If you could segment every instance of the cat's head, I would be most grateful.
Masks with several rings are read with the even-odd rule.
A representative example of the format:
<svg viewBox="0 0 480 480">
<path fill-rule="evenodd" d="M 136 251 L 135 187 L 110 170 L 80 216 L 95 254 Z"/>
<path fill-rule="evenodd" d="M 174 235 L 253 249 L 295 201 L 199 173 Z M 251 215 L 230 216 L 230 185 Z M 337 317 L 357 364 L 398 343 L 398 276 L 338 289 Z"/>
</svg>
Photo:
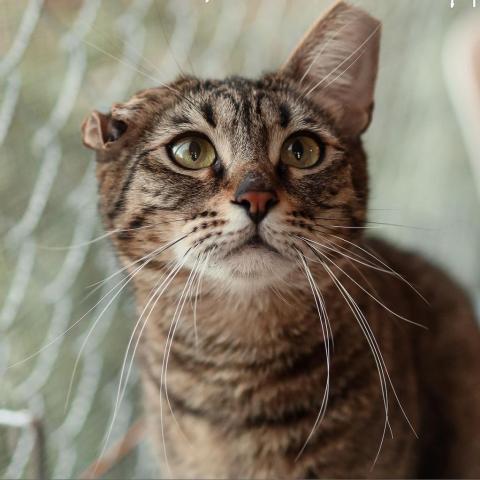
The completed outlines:
<svg viewBox="0 0 480 480">
<path fill-rule="evenodd" d="M 157 270 L 160 262 L 200 268 L 208 258 L 207 275 L 225 285 L 268 285 L 281 280 L 300 267 L 301 254 L 312 256 L 314 246 L 323 245 L 325 254 L 334 254 L 335 249 L 348 247 L 348 241 L 355 237 L 364 221 L 368 191 L 366 161 L 359 138 L 370 123 L 379 49 L 380 23 L 361 10 L 339 1 L 315 24 L 279 71 L 256 80 L 234 77 L 223 80 L 205 80 L 184 77 L 171 84 L 138 92 L 128 103 L 114 104 L 109 114 L 93 112 L 82 127 L 84 144 L 97 151 L 100 206 L 106 227 L 112 231 L 115 244 L 125 262 L 132 263 L 145 256 L 146 270 Z"/>
</svg>

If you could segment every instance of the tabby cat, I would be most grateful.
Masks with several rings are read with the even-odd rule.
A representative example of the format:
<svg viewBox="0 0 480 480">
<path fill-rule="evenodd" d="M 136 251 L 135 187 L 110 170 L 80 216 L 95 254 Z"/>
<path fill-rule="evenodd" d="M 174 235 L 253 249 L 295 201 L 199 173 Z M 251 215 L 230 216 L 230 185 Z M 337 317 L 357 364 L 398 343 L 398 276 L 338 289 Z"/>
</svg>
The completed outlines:
<svg viewBox="0 0 480 480">
<path fill-rule="evenodd" d="M 238 77 L 212 81 L 185 76 L 170 84 L 141 91 L 126 103 L 114 104 L 108 115 L 94 111 L 82 126 L 84 144 L 96 151 L 101 214 L 116 250 L 133 282 L 139 315 L 134 336 L 139 345 L 147 422 L 155 450 L 165 476 L 186 478 L 480 477 L 480 334 L 466 295 L 443 273 L 413 254 L 364 236 L 368 195 L 367 165 L 361 139 L 371 120 L 381 24 L 362 10 L 339 1 L 315 24 L 279 71 L 254 80 Z"/>
</svg>

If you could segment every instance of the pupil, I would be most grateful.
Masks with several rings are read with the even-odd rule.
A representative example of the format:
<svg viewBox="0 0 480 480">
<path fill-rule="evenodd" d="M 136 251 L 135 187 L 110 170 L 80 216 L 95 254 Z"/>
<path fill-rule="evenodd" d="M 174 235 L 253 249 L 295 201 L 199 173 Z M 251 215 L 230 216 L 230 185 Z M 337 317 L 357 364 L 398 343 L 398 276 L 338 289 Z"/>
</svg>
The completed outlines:
<svg viewBox="0 0 480 480">
<path fill-rule="evenodd" d="M 302 158 L 304 151 L 303 145 L 302 144 L 299 140 L 295 140 L 292 145 L 291 150 L 296 160 L 300 160 Z"/>
<path fill-rule="evenodd" d="M 189 153 L 193 161 L 196 161 L 199 157 L 201 152 L 201 148 L 198 142 L 194 141 L 192 141 L 189 146 Z"/>
</svg>

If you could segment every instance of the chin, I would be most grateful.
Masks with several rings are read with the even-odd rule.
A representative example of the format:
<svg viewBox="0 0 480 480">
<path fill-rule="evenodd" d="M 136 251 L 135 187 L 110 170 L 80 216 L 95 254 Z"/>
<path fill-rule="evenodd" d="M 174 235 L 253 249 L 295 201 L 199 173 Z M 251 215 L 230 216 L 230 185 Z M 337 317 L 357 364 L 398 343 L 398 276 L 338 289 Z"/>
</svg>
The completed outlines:
<svg viewBox="0 0 480 480">
<path fill-rule="evenodd" d="M 280 254 L 267 248 L 256 246 L 247 246 L 237 251 L 233 251 L 225 257 L 212 264 L 208 271 L 209 276 L 226 288 L 232 291 L 240 291 L 244 292 L 250 290 L 258 293 L 258 290 L 278 285 L 285 282 L 287 277 L 293 270 L 295 266 L 291 259 L 287 259 Z"/>
</svg>

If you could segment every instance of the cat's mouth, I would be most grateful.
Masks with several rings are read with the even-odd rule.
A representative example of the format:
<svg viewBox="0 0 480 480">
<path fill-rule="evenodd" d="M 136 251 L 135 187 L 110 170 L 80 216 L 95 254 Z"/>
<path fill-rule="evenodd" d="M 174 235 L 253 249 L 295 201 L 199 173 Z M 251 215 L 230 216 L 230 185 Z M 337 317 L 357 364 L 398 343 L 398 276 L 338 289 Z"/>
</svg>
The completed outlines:
<svg viewBox="0 0 480 480">
<path fill-rule="evenodd" d="M 228 252 L 227 256 L 231 256 L 244 251 L 247 251 L 248 249 L 263 250 L 278 254 L 281 253 L 274 247 L 261 238 L 259 234 L 256 233 L 250 237 L 250 238 L 240 245 L 235 247 Z"/>
</svg>

